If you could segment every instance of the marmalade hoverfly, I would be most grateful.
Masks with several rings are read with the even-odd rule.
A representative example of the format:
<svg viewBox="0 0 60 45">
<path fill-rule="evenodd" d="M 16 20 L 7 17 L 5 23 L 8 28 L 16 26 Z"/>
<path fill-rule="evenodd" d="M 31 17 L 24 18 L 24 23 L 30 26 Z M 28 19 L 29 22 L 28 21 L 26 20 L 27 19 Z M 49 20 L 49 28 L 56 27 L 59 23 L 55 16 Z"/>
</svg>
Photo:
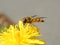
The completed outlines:
<svg viewBox="0 0 60 45">
<path fill-rule="evenodd" d="M 47 18 L 45 17 L 35 17 L 38 15 L 36 15 L 32 16 L 26 17 L 22 19 L 23 23 L 28 23 L 39 22 L 44 22 L 43 18 Z"/>
</svg>

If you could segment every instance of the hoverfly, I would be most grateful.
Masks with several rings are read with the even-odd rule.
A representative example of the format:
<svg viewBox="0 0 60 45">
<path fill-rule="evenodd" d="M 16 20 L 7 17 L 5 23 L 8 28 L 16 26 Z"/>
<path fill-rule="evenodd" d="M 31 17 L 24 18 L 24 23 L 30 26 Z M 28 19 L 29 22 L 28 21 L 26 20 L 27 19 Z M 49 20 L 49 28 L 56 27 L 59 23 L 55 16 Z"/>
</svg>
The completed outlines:
<svg viewBox="0 0 60 45">
<path fill-rule="evenodd" d="M 24 24 L 27 23 L 39 22 L 44 22 L 43 18 L 47 18 L 45 17 L 35 17 L 38 15 L 33 15 L 35 16 L 31 16 L 23 18 L 23 22 Z"/>
</svg>

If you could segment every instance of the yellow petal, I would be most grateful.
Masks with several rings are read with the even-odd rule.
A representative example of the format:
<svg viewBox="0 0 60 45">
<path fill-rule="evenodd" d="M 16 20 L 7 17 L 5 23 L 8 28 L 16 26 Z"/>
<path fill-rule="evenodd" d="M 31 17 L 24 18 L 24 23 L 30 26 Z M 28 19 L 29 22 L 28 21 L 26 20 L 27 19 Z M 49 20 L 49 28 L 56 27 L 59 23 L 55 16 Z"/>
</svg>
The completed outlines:
<svg viewBox="0 0 60 45">
<path fill-rule="evenodd" d="M 45 44 L 45 41 L 41 40 L 33 39 L 27 39 L 26 41 L 27 43 L 36 44 Z"/>
</svg>

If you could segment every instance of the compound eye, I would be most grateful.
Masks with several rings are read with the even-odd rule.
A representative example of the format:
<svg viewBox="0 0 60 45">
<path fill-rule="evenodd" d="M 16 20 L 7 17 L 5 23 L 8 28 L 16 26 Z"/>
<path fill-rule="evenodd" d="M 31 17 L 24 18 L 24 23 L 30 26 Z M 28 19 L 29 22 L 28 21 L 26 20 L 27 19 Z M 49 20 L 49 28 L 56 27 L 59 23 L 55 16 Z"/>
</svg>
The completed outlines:
<svg viewBox="0 0 60 45">
<path fill-rule="evenodd" d="M 23 18 L 23 23 L 26 23 L 27 22 L 26 18 Z"/>
</svg>

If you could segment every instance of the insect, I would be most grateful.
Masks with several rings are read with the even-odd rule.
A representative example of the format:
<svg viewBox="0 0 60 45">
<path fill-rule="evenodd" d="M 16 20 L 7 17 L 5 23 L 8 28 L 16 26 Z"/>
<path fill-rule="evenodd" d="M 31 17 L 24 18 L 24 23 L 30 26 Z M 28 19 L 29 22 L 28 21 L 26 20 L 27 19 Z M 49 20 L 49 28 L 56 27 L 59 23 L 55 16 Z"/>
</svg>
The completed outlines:
<svg viewBox="0 0 60 45">
<path fill-rule="evenodd" d="M 43 18 L 47 18 L 45 17 L 35 17 L 38 15 L 36 15 L 32 16 L 26 17 L 22 19 L 24 24 L 27 23 L 39 22 L 44 22 Z"/>
<path fill-rule="evenodd" d="M 2 25 L 8 27 L 10 27 L 8 26 L 14 23 L 5 15 L 6 14 L 0 13 L 0 14 L 0 25 Z"/>
</svg>

